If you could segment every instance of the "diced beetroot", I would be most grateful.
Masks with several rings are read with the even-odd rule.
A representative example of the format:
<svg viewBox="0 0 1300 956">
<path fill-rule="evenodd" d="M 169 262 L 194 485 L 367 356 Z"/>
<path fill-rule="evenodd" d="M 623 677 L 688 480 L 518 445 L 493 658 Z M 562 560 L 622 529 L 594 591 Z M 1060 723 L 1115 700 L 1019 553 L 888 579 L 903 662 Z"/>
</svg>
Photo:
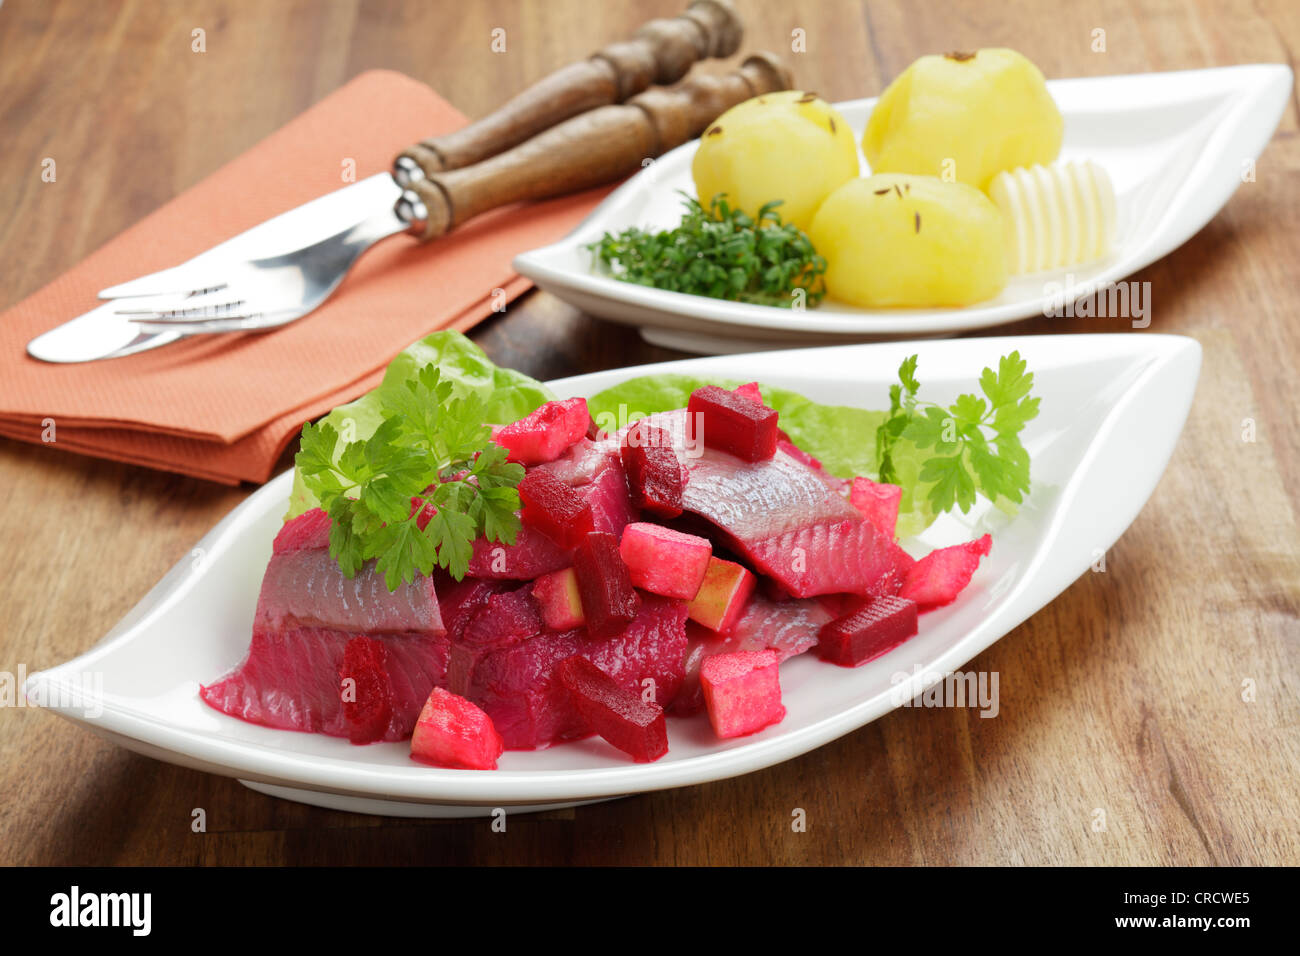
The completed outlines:
<svg viewBox="0 0 1300 956">
<path fill-rule="evenodd" d="M 541 532 L 565 549 L 574 548 L 582 538 L 593 529 L 594 519 L 591 506 L 579 493 L 547 471 L 538 470 L 528 472 L 517 487 L 521 503 L 521 521 Z"/>
<path fill-rule="evenodd" d="M 819 633 L 818 652 L 823 659 L 845 667 L 855 667 L 879 657 L 918 633 L 917 605 L 913 601 L 893 596 L 886 596 L 873 599 L 855 610 L 824 625 Z"/>
<path fill-rule="evenodd" d="M 781 700 L 779 677 L 779 656 L 773 649 L 718 654 L 705 658 L 701 666 L 700 679 L 707 711 L 716 734 L 721 738 L 731 738 L 753 733 L 782 720 L 786 712 Z"/>
<path fill-rule="evenodd" d="M 814 599 L 833 618 L 839 618 L 851 613 L 870 601 L 870 599 L 861 595 L 849 594 L 832 594 L 828 595 L 821 595 Z"/>
<path fill-rule="evenodd" d="M 695 596 L 687 607 L 689 618 L 720 634 L 728 633 L 742 614 L 748 599 L 755 589 L 757 580 L 754 574 L 741 565 L 715 557 L 710 557 L 703 580 Z"/>
<path fill-rule="evenodd" d="M 532 593 L 539 603 L 542 620 L 550 630 L 565 631 L 581 627 L 585 622 L 575 568 L 569 567 L 540 577 L 533 584 Z"/>
<path fill-rule="evenodd" d="M 350 741 L 354 744 L 366 744 L 382 739 L 388 728 L 392 715 L 392 693 L 387 666 L 387 653 L 385 645 L 375 638 L 359 635 L 350 639 L 346 645 L 339 667 L 339 679 L 342 711 Z"/>
<path fill-rule="evenodd" d="M 897 521 L 902 492 L 902 488 L 896 485 L 872 482 L 868 477 L 854 477 L 849 500 L 876 529 L 888 540 L 892 541 L 895 537 Z"/>
<path fill-rule="evenodd" d="M 494 434 L 493 440 L 509 451 L 509 461 L 532 465 L 555 460 L 570 446 L 586 435 L 592 422 L 585 399 L 581 397 L 545 403 L 521 420 L 505 426 Z"/>
<path fill-rule="evenodd" d="M 437 514 L 437 509 L 432 502 L 414 495 L 411 499 L 411 514 L 415 514 L 419 511 L 416 521 L 419 530 L 424 531 L 432 517 Z"/>
<path fill-rule="evenodd" d="M 496 768 L 498 759 L 504 750 L 504 743 L 488 715 L 472 702 L 440 687 L 434 687 L 421 712 L 412 735 L 411 756 L 417 760 L 446 768 L 487 770 Z"/>
<path fill-rule="evenodd" d="M 991 548 L 991 536 L 986 534 L 978 540 L 936 550 L 915 563 L 906 574 L 899 596 L 915 601 L 923 611 L 950 604 L 970 581 L 982 557 L 988 555 Z"/>
<path fill-rule="evenodd" d="M 640 606 L 640 599 L 633 586 L 628 569 L 620 555 L 618 537 L 606 532 L 592 532 L 585 535 L 575 551 L 574 564 L 588 634 L 595 638 L 606 638 L 622 632 L 635 618 Z"/>
<path fill-rule="evenodd" d="M 770 460 L 776 453 L 778 437 L 778 413 L 762 404 L 716 386 L 705 386 L 692 393 L 688 402 L 687 432 L 689 441 L 697 444 L 702 439 L 705 446 L 727 452 L 750 463 Z"/>
<path fill-rule="evenodd" d="M 759 404 L 764 404 L 759 386 L 757 382 L 752 382 L 741 385 L 732 391 L 732 394 L 748 399 Z"/>
<path fill-rule="evenodd" d="M 633 505 L 661 518 L 671 518 L 682 514 L 682 499 L 685 480 L 684 472 L 673 448 L 671 436 L 664 430 L 642 423 L 636 423 L 625 433 L 621 448 L 621 456 Z"/>
<path fill-rule="evenodd" d="M 629 571 L 634 586 L 666 597 L 691 600 L 696 596 L 704 579 L 712 554 L 712 545 L 707 539 L 650 523 L 636 522 L 625 526 L 620 544 L 620 554 Z"/>
<path fill-rule="evenodd" d="M 663 709 L 658 703 L 645 701 L 639 694 L 621 687 L 607 674 L 585 657 L 574 655 L 561 662 L 556 668 L 556 676 L 570 694 L 574 707 L 589 726 L 610 744 L 629 755 L 637 762 L 651 762 L 663 756 L 669 750 Z"/>
</svg>

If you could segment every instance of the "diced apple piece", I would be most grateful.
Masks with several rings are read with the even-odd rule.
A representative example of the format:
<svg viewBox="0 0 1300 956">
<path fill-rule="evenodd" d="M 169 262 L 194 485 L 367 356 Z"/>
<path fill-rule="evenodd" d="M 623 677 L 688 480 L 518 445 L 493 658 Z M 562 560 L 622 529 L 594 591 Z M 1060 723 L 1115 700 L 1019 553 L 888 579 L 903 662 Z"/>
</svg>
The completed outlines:
<svg viewBox="0 0 1300 956">
<path fill-rule="evenodd" d="M 589 532 L 593 531 L 594 521 L 590 504 L 573 489 L 547 471 L 536 470 L 528 472 L 517 487 L 521 503 L 521 521 L 541 532 L 565 549 L 572 549 Z"/>
<path fill-rule="evenodd" d="M 748 735 L 782 720 L 786 712 L 781 700 L 779 677 L 779 655 L 772 650 L 718 653 L 705 658 L 701 666 L 700 677 L 706 708 L 715 733 L 722 739 Z"/>
<path fill-rule="evenodd" d="M 711 556 L 705 572 L 704 578 L 695 596 L 688 605 L 688 617 L 713 631 L 724 635 L 729 632 L 744 611 L 745 604 L 755 588 L 757 580 L 754 574 L 741 565 Z"/>
<path fill-rule="evenodd" d="M 898 595 L 915 601 L 923 611 L 950 604 L 969 583 L 983 556 L 987 556 L 991 548 L 991 536 L 986 534 L 975 541 L 935 550 L 915 563 L 908 571 Z"/>
<path fill-rule="evenodd" d="M 918 632 L 917 606 L 914 601 L 892 596 L 875 598 L 848 614 L 824 625 L 819 633 L 818 654 L 824 659 L 841 666 L 856 667 L 878 657 L 901 644 Z"/>
<path fill-rule="evenodd" d="M 747 462 L 757 462 L 771 459 L 775 455 L 778 438 L 778 412 L 762 404 L 717 386 L 705 386 L 692 393 L 688 401 L 687 438 L 696 445 L 701 439 L 705 446 L 727 452 Z"/>
<path fill-rule="evenodd" d="M 605 638 L 620 633 L 635 619 L 640 607 L 640 599 L 632 583 L 628 569 L 620 556 L 618 538 L 608 532 L 592 532 L 585 535 L 575 551 L 574 560 L 582 608 L 590 637 Z"/>
<path fill-rule="evenodd" d="M 632 582 L 635 586 L 659 595 L 690 601 L 695 597 L 704 579 L 712 554 L 712 545 L 707 539 L 646 522 L 635 522 L 624 527 L 620 545 L 620 554 L 629 571 Z"/>
<path fill-rule="evenodd" d="M 549 629 L 556 631 L 564 631 L 583 626 L 585 622 L 575 569 L 571 567 L 540 576 L 533 584 L 532 592 L 539 605 L 542 620 Z"/>
<path fill-rule="evenodd" d="M 411 755 L 414 759 L 441 767 L 486 770 L 496 768 L 498 759 L 504 750 L 504 744 L 490 717 L 472 702 L 440 687 L 434 687 L 416 722 L 411 743 Z"/>
<path fill-rule="evenodd" d="M 638 694 L 620 687 L 614 680 L 588 659 L 575 654 L 557 665 L 555 673 L 561 683 L 569 692 L 575 708 L 593 731 L 638 762 L 652 762 L 668 752 L 666 725 L 663 708 L 656 702 L 647 702 Z"/>
<path fill-rule="evenodd" d="M 621 448 L 621 455 L 633 506 L 662 518 L 672 518 L 681 514 L 685 477 L 667 431 L 639 422 L 630 427 L 624 436 Z"/>
<path fill-rule="evenodd" d="M 494 431 L 493 442 L 507 449 L 509 461 L 529 465 L 539 464 L 555 460 L 570 446 L 586 435 L 592 423 L 585 399 L 580 397 L 558 401 L 547 402 L 522 419 Z"/>
<path fill-rule="evenodd" d="M 902 492 L 902 488 L 896 485 L 874 482 L 867 477 L 854 477 L 849 499 L 854 507 L 889 541 L 894 540 Z"/>
</svg>

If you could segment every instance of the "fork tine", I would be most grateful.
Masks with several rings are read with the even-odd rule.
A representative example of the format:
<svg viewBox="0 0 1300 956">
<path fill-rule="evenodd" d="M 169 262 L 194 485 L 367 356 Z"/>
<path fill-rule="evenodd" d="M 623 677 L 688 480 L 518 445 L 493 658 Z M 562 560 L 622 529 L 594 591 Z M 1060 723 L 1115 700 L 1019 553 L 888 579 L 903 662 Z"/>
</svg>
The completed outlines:
<svg viewBox="0 0 1300 956">
<path fill-rule="evenodd" d="M 148 320 L 166 320 L 170 322 L 190 322 L 239 317 L 248 305 L 247 296 L 225 287 L 192 295 L 143 296 L 116 300 L 116 314 L 133 321 Z"/>
<path fill-rule="evenodd" d="M 141 332 L 157 334 L 178 332 L 185 335 L 247 331 L 276 328 L 281 325 L 278 314 L 269 314 L 249 312 L 245 314 L 217 319 L 201 320 L 170 320 L 163 318 L 152 318 L 144 317 L 127 319 L 139 328 Z"/>
<path fill-rule="evenodd" d="M 166 269 L 146 275 L 100 290 L 98 297 L 102 299 L 145 297 L 168 294 L 181 295 L 200 293 L 220 288 L 224 285 L 224 280 L 218 275 L 202 267 L 197 268 L 190 262 L 179 266 Z"/>
</svg>

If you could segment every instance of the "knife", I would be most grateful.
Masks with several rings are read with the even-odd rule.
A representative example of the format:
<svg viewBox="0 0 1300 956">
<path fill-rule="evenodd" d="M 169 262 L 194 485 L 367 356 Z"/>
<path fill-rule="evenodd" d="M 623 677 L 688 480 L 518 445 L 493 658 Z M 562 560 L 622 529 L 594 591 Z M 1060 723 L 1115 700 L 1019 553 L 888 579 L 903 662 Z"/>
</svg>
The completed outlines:
<svg viewBox="0 0 1300 956">
<path fill-rule="evenodd" d="M 728 0 L 695 0 L 682 16 L 648 22 L 630 42 L 611 44 L 588 59 L 546 77 L 488 117 L 461 130 L 414 145 L 396 158 L 392 172 L 372 176 L 288 211 L 218 245 L 180 265 L 102 290 L 99 296 L 110 301 L 33 339 L 26 349 L 32 357 L 57 364 L 127 356 L 238 322 L 240 329 L 266 329 L 300 317 L 327 298 L 359 256 L 376 242 L 403 231 L 423 241 L 440 236 L 474 215 L 516 201 L 547 198 L 617 180 L 640 169 L 644 161 L 697 135 L 721 112 L 745 98 L 790 85 L 789 74 L 775 57 L 761 53 L 725 77 L 697 77 L 672 90 L 645 90 L 651 83 L 678 80 L 698 58 L 729 55 L 740 41 L 741 25 Z M 216 306 L 231 275 L 301 283 L 304 295 L 292 310 L 260 308 L 255 296 L 234 311 Z M 557 122 L 543 133 L 528 139 L 540 126 Z"/>
</svg>

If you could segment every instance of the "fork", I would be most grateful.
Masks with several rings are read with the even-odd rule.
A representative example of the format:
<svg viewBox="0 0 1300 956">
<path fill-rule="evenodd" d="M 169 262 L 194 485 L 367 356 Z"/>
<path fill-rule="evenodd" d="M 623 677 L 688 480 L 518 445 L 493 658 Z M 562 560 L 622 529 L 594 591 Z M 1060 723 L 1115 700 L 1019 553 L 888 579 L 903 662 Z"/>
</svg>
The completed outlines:
<svg viewBox="0 0 1300 956">
<path fill-rule="evenodd" d="M 429 168 L 409 153 L 398 157 L 392 174 L 380 174 L 299 207 L 180 266 L 104 289 L 99 297 L 120 302 L 115 314 L 135 324 L 141 332 L 185 335 L 268 330 L 296 320 L 314 310 L 331 295 L 360 256 L 375 243 L 403 231 L 425 241 L 442 236 L 472 217 L 513 203 L 553 197 L 609 183 L 641 170 L 647 161 L 699 135 L 720 113 L 749 98 L 791 86 L 791 78 L 776 56 L 762 52 L 746 59 L 740 67 L 722 76 L 698 75 L 671 89 L 649 89 L 620 104 L 600 107 L 573 117 L 500 154 L 468 167 L 441 171 Z M 327 237 L 297 248 L 267 240 L 272 236 L 322 235 Z M 340 197 L 353 190 L 351 216 L 342 213 Z M 357 222 L 355 208 L 370 210 Z"/>
<path fill-rule="evenodd" d="M 461 169 L 428 170 L 409 154 L 397 157 L 393 174 L 382 173 L 315 200 L 176 267 L 102 290 L 99 298 L 121 300 L 116 313 L 146 333 L 199 334 L 273 329 L 307 315 L 329 297 L 363 253 L 380 240 L 404 231 L 426 242 L 485 212 L 513 203 L 573 193 L 629 176 L 650 160 L 700 134 L 716 117 L 743 100 L 791 86 L 789 73 L 772 53 L 756 53 L 730 74 L 700 75 L 667 90 L 653 87 L 624 102 L 583 113 L 491 158 Z M 358 189 L 368 197 L 353 205 L 371 209 L 370 214 L 307 245 L 261 255 L 233 255 L 251 245 L 268 246 L 267 235 L 322 234 L 321 219 L 349 220 L 334 206 L 345 192 Z"/>
</svg>

